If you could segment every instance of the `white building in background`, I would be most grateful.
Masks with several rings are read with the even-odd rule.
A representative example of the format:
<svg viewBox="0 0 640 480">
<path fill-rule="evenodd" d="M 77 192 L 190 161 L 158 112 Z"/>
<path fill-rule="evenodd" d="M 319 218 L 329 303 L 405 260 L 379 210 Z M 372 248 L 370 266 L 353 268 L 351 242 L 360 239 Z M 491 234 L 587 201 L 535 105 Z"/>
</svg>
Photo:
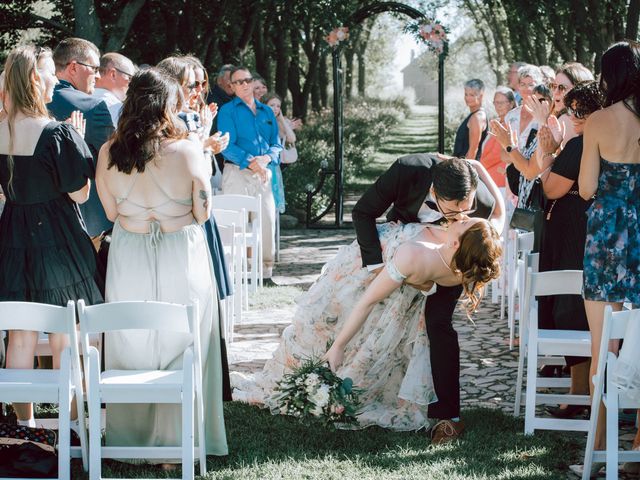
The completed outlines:
<svg viewBox="0 0 640 480">
<path fill-rule="evenodd" d="M 411 50 L 411 54 L 410 63 L 402 69 L 403 81 L 403 88 L 409 88 L 415 90 L 415 103 L 418 105 L 437 105 L 438 99 L 438 86 L 437 81 L 432 79 L 432 77 L 437 77 L 437 72 L 433 72 L 431 76 L 427 74 L 426 60 L 425 55 L 430 55 L 427 51 L 416 58 L 414 50 Z"/>
</svg>

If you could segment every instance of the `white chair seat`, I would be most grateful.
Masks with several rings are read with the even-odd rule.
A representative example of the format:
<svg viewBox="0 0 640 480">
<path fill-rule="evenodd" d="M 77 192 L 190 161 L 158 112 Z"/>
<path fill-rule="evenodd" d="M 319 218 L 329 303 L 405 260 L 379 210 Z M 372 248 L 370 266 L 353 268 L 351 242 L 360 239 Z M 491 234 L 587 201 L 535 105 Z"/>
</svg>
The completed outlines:
<svg viewBox="0 0 640 480">
<path fill-rule="evenodd" d="M 103 402 L 108 403 L 155 403 L 159 397 L 165 399 L 170 403 L 179 403 L 182 396 L 182 387 L 184 379 L 182 370 L 178 371 L 162 371 L 155 370 L 147 371 L 109 370 L 102 375 L 100 389 Z M 128 394 L 123 397 L 124 393 Z"/>
<path fill-rule="evenodd" d="M 591 339 L 590 332 L 586 331 L 564 330 L 550 330 L 540 329 L 538 332 L 538 355 L 551 355 L 578 356 L 591 357 Z"/>
<path fill-rule="evenodd" d="M 32 402 L 41 403 L 57 403 L 59 399 L 57 388 L 60 382 L 60 372 L 57 370 L 33 370 L 5 369 L 0 371 L 0 398 L 5 398 L 10 397 L 12 402 L 21 403 L 28 403 Z"/>
</svg>

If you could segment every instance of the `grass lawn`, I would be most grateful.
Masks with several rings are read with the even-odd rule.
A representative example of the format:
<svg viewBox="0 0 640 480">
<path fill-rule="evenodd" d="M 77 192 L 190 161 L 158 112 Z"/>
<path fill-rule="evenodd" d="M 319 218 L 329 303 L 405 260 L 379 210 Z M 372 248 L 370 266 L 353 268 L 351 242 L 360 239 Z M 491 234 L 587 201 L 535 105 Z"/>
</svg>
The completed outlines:
<svg viewBox="0 0 640 480">
<path fill-rule="evenodd" d="M 333 431 L 320 427 L 305 427 L 292 417 L 273 416 L 266 410 L 234 402 L 226 404 L 225 411 L 230 455 L 226 457 L 209 457 L 207 479 L 243 480 L 260 479 L 342 479 L 349 480 L 382 479 L 421 479 L 444 480 L 565 479 L 569 464 L 581 458 L 582 452 L 572 434 L 537 432 L 535 436 L 523 436 L 523 421 L 503 414 L 497 410 L 483 409 L 466 410 L 462 414 L 468 428 L 460 442 L 431 448 L 425 432 L 394 432 L 378 428 L 371 428 L 360 431 Z M 105 460 L 102 474 L 135 478 L 164 477 L 165 473 L 155 467 L 131 466 Z M 77 464 L 72 478 L 84 478 Z M 169 476 L 177 476 L 180 472 L 174 471 Z"/>
</svg>

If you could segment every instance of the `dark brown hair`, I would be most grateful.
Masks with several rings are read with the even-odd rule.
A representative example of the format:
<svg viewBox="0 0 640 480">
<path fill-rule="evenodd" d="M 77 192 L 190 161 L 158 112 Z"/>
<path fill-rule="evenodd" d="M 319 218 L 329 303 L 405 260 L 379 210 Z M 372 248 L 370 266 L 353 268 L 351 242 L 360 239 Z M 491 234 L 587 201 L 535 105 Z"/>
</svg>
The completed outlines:
<svg viewBox="0 0 640 480">
<path fill-rule="evenodd" d="M 630 40 L 625 40 L 617 43 L 611 46 L 603 55 L 601 59 L 601 71 L 600 86 L 606 97 L 605 106 L 609 106 L 632 96 L 634 104 L 637 113 L 640 108 L 640 43 Z"/>
<path fill-rule="evenodd" d="M 108 168 L 115 166 L 118 171 L 130 174 L 134 169 L 139 172 L 143 172 L 147 163 L 159 155 L 161 141 L 186 138 L 188 134 L 182 126 L 182 122 L 176 115 L 180 92 L 180 88 L 176 81 L 153 67 L 136 73 L 131 79 L 118 124 L 109 152 L 110 156 Z"/>
<path fill-rule="evenodd" d="M 500 237 L 497 231 L 488 220 L 482 219 L 473 225 L 460 236 L 460 245 L 452 258 L 452 269 L 462 275 L 462 286 L 467 299 L 466 309 L 468 315 L 475 311 L 480 302 L 483 288 L 488 282 L 499 277 L 502 252 Z"/>
<path fill-rule="evenodd" d="M 437 197 L 449 201 L 461 201 L 469 197 L 472 191 L 476 191 L 478 184 L 478 175 L 475 169 L 467 160 L 454 157 L 437 163 L 432 167 L 433 177 L 433 188 Z"/>
</svg>

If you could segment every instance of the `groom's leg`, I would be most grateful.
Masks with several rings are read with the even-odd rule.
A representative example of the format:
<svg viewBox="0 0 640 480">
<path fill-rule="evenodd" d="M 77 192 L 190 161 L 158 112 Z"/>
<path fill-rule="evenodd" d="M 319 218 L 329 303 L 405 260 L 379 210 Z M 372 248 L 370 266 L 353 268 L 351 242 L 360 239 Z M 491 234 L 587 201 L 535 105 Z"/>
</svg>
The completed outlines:
<svg viewBox="0 0 640 480">
<path fill-rule="evenodd" d="M 459 417 L 460 411 L 460 393 L 459 376 L 460 372 L 458 336 L 452 325 L 452 316 L 459 298 L 463 290 L 461 286 L 448 287 L 438 286 L 435 293 L 427 297 L 425 308 L 426 327 L 430 345 L 430 357 L 433 380 L 438 402 L 429 405 L 428 414 L 429 418 L 444 419 L 450 419 Z"/>
</svg>

